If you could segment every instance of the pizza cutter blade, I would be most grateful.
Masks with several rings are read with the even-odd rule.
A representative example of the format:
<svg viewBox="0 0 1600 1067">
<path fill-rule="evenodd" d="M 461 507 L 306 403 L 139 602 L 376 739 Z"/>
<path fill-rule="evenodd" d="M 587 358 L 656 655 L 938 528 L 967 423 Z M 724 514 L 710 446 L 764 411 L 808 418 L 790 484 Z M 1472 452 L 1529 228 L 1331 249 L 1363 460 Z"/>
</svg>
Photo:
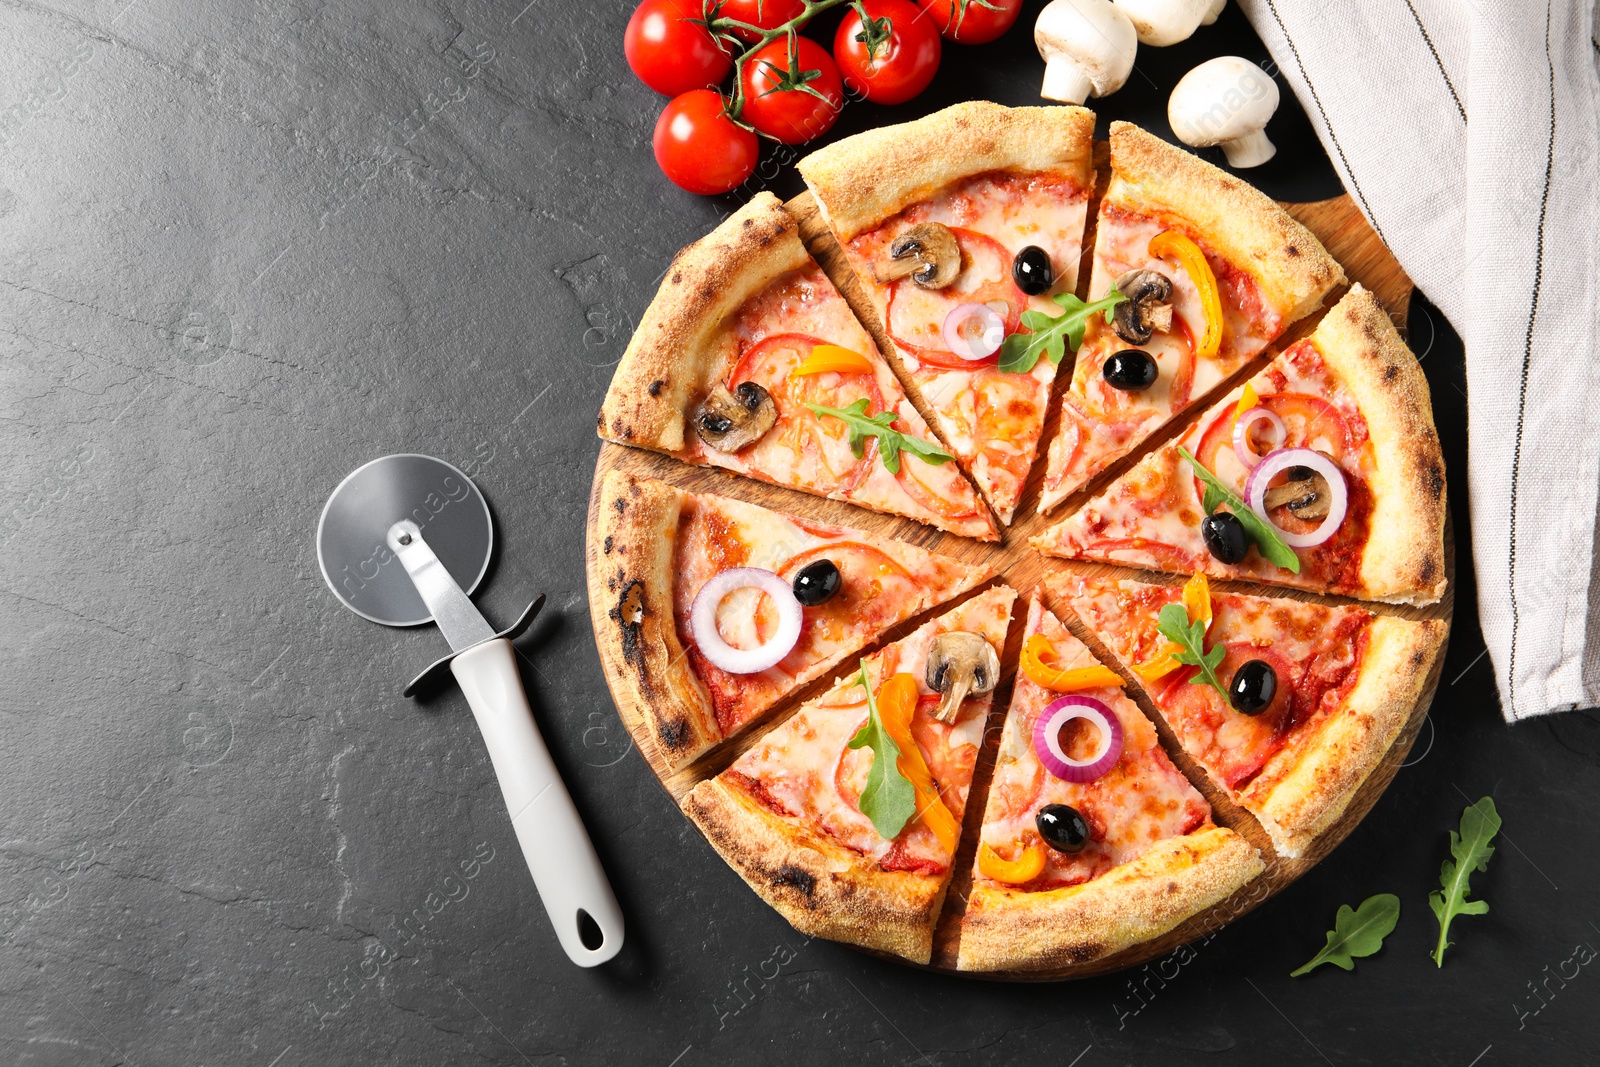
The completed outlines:
<svg viewBox="0 0 1600 1067">
<path fill-rule="evenodd" d="M 496 632 L 468 597 L 488 569 L 494 534 L 487 503 L 468 477 L 453 465 L 421 454 L 396 454 L 375 459 L 344 478 L 325 504 L 317 532 L 318 559 L 326 581 L 342 604 L 368 620 L 395 627 L 435 622 L 452 648 L 404 689 L 408 697 L 447 667 L 464 691 L 484 739 L 528 867 L 564 951 L 579 966 L 593 966 L 614 957 L 623 944 L 623 916 L 590 839 L 533 720 L 511 644 L 543 606 L 542 594 L 510 628 Z"/>
</svg>

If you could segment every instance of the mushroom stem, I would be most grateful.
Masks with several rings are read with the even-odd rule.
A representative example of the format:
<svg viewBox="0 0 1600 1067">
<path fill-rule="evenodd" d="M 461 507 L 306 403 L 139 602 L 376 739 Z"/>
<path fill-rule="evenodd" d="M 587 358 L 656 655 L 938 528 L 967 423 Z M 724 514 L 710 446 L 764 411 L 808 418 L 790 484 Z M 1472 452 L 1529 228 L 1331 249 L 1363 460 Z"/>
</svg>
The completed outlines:
<svg viewBox="0 0 1600 1067">
<path fill-rule="evenodd" d="M 943 695 L 940 703 L 932 715 L 935 720 L 949 725 L 955 721 L 961 705 L 969 692 L 970 684 L 967 680 L 957 678 Z"/>
<path fill-rule="evenodd" d="M 1057 55 L 1047 61 L 1041 92 L 1043 98 L 1071 104 L 1082 104 L 1087 100 L 1092 88 L 1092 81 L 1074 59 L 1065 55 Z"/>
<path fill-rule="evenodd" d="M 925 268 L 927 264 L 924 260 L 909 256 L 899 259 L 891 259 L 886 263 L 874 266 L 873 271 L 877 282 L 884 285 L 917 272 Z"/>
<path fill-rule="evenodd" d="M 1246 168 L 1258 166 L 1265 163 L 1275 156 L 1276 149 L 1263 130 L 1258 130 L 1242 137 L 1223 142 L 1221 146 L 1230 166 L 1237 168 Z"/>
</svg>

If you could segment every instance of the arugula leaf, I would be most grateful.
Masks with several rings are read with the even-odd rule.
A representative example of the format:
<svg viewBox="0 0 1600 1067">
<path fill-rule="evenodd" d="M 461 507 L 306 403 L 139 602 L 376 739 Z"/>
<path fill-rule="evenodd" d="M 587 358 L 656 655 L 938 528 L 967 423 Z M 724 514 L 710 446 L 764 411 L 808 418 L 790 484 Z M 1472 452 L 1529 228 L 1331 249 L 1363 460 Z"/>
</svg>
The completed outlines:
<svg viewBox="0 0 1600 1067">
<path fill-rule="evenodd" d="M 871 416 L 867 416 L 868 398 L 861 398 L 843 409 L 809 403 L 805 405 L 816 415 L 836 418 L 844 422 L 850 430 L 849 444 L 855 456 L 863 457 L 866 437 L 875 437 L 879 454 L 890 474 L 898 474 L 900 467 L 899 455 L 902 450 L 917 455 L 933 465 L 941 465 L 955 457 L 937 445 L 893 429 L 892 424 L 899 417 L 894 411 L 885 411 Z"/>
<path fill-rule="evenodd" d="M 1201 464 L 1186 448 L 1179 446 L 1177 451 L 1193 468 L 1205 487 L 1202 504 L 1208 515 L 1224 505 L 1237 518 L 1264 558 L 1279 567 L 1296 574 L 1300 573 L 1300 562 L 1295 552 L 1281 537 L 1276 529 L 1264 520 L 1243 500 Z"/>
<path fill-rule="evenodd" d="M 1021 324 L 1031 332 L 1016 332 L 1004 338 L 1000 350 L 998 369 L 1004 373 L 1030 373 L 1042 354 L 1054 364 L 1059 364 L 1069 346 L 1074 352 L 1080 346 L 1090 317 L 1097 312 L 1104 312 L 1106 324 L 1112 323 L 1114 307 L 1128 298 L 1113 288 L 1106 296 L 1087 305 L 1071 293 L 1063 293 L 1051 298 L 1064 310 L 1061 316 L 1051 316 L 1039 311 L 1024 311 L 1020 317 Z"/>
<path fill-rule="evenodd" d="M 1328 962 L 1346 971 L 1353 970 L 1355 958 L 1370 956 L 1380 949 L 1386 936 L 1393 931 L 1400 915 L 1400 900 L 1393 894 L 1384 893 L 1369 897 L 1353 910 L 1347 905 L 1341 905 L 1337 912 L 1334 929 L 1327 932 L 1327 944 L 1306 964 L 1291 972 L 1291 977 L 1301 976 Z"/>
<path fill-rule="evenodd" d="M 871 820 L 876 831 L 888 841 L 897 837 L 916 810 L 915 788 L 897 767 L 900 749 L 883 725 L 864 664 L 857 682 L 867 691 L 868 719 L 848 743 L 850 749 L 872 748 L 874 756 L 866 783 L 859 796 L 858 808 Z"/>
<path fill-rule="evenodd" d="M 1463 810 L 1459 833 L 1450 831 L 1451 859 L 1445 860 L 1441 869 L 1441 888 L 1428 896 L 1429 904 L 1439 924 L 1439 938 L 1432 957 L 1440 968 L 1444 953 L 1453 944 L 1447 938 L 1452 919 L 1459 915 L 1479 915 L 1489 911 L 1489 905 L 1483 900 L 1466 900 L 1470 890 L 1469 880 L 1472 873 L 1486 870 L 1488 860 L 1495 850 L 1490 843 L 1501 828 L 1501 819 L 1491 797 L 1486 796 Z"/>
<path fill-rule="evenodd" d="M 1205 624 L 1198 619 L 1191 622 L 1184 604 L 1176 603 L 1164 607 L 1158 616 L 1158 629 L 1161 634 L 1183 650 L 1173 655 L 1179 663 L 1200 668 L 1200 672 L 1192 681 L 1196 684 L 1207 684 L 1215 688 L 1226 703 L 1230 702 L 1228 692 L 1214 671 L 1226 654 L 1226 648 L 1219 642 L 1209 653 L 1204 649 Z"/>
</svg>

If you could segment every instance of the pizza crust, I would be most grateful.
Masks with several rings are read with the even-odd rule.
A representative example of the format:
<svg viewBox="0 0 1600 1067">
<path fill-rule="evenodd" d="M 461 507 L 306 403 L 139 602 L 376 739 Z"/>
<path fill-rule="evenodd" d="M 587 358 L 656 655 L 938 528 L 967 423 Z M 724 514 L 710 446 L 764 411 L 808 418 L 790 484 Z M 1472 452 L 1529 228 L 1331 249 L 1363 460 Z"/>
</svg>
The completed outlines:
<svg viewBox="0 0 1600 1067">
<path fill-rule="evenodd" d="M 1134 861 L 1119 866 L 1082 885 L 1029 893 L 984 883 L 970 892 L 962 923 L 957 968 L 966 971 L 1047 971 L 1085 964 L 1162 935 L 1200 911 L 1227 898 L 1265 869 L 1257 850 L 1235 831 L 1213 826 L 1185 836 L 1162 840 Z"/>
<path fill-rule="evenodd" d="M 1272 756 L 1257 775 L 1238 795 L 1239 802 L 1257 816 L 1281 857 L 1298 858 L 1316 837 L 1338 820 L 1362 784 L 1381 763 L 1417 705 L 1449 630 L 1443 620 L 1412 621 L 1378 616 L 1369 629 L 1367 647 L 1356 682 L 1341 705 L 1315 728 Z"/>
<path fill-rule="evenodd" d="M 888 952 L 925 965 L 930 960 L 934 927 L 949 878 L 881 870 L 864 856 L 823 837 L 759 804 L 737 787 L 719 778 L 702 781 L 685 797 L 681 808 L 728 864 L 761 897 L 802 933 Z"/>
<path fill-rule="evenodd" d="M 1376 463 L 1369 485 L 1375 502 L 1361 568 L 1361 584 L 1366 597 L 1394 603 L 1432 604 L 1440 600 L 1446 585 L 1444 538 L 1446 481 L 1440 445 L 1433 419 L 1429 387 L 1418 363 L 1374 295 L 1357 283 L 1319 324 L 1311 338 L 1328 366 L 1341 378 L 1366 421 Z"/>
<path fill-rule="evenodd" d="M 820 213 L 842 243 L 875 226 L 913 203 L 927 199 L 952 182 L 988 171 L 1066 171 L 1086 190 L 1092 189 L 1093 113 L 1081 107 L 1007 107 L 985 101 L 961 103 L 911 122 L 875 129 L 840 140 L 799 160 L 797 167 L 816 199 Z"/>
<path fill-rule="evenodd" d="M 1315 310 L 1329 291 L 1345 280 L 1344 271 L 1317 239 L 1278 204 L 1251 185 L 1127 122 L 1112 122 L 1110 133 L 1112 180 L 1103 199 L 1139 212 L 1164 208 L 1192 223 L 1198 233 L 1215 251 L 1259 282 L 1264 296 L 1288 323 Z"/>
<path fill-rule="evenodd" d="M 733 340 L 722 329 L 729 316 L 778 277 L 812 262 L 798 235 L 798 223 L 772 193 L 763 190 L 705 237 L 681 250 L 667 270 L 657 294 L 645 312 L 616 369 L 599 416 L 599 436 L 615 442 L 670 452 L 684 448 L 685 415 L 691 399 L 733 355 Z"/>
<path fill-rule="evenodd" d="M 677 633 L 673 597 L 673 555 L 684 493 L 661 483 L 635 479 L 611 470 L 602 481 L 598 504 L 597 543 L 589 547 L 595 561 L 589 568 L 589 597 L 598 650 L 613 695 L 626 722 L 644 722 L 665 763 L 678 767 L 722 739 L 708 692 L 691 669 Z"/>
</svg>

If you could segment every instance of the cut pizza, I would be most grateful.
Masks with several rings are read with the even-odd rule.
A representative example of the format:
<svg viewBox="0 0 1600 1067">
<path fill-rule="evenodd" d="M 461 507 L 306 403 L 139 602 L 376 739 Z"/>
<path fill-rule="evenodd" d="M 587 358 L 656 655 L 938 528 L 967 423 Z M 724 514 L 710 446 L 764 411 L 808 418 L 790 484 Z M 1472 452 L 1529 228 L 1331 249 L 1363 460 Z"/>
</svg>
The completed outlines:
<svg viewBox="0 0 1600 1067">
<path fill-rule="evenodd" d="M 1270 198 L 1246 183 L 1128 123 L 1113 122 L 1110 137 L 1112 178 L 1099 208 L 1089 297 L 1096 300 L 1116 291 L 1125 297 L 1110 314 L 1090 321 L 1063 401 L 1060 430 L 1050 445 L 1040 510 L 1052 508 L 1262 351 L 1292 323 L 1316 309 L 1345 275 L 1316 238 Z"/>
<path fill-rule="evenodd" d="M 763 192 L 675 258 L 618 365 L 600 413 L 599 433 L 610 441 L 663 451 L 689 463 L 718 467 L 769 482 L 921 521 L 963 536 L 992 540 L 998 537 L 992 518 L 955 463 L 933 436 L 844 299 L 799 241 L 796 219 L 769 193 Z"/>
<path fill-rule="evenodd" d="M 1036 454 L 1063 342 L 1045 325 L 1078 308 L 1075 291 L 1089 200 L 1093 192 L 1092 113 L 1075 107 L 1012 108 L 970 101 L 912 122 L 865 132 L 820 149 L 797 165 L 867 294 L 909 385 L 1003 523 L 1010 521 Z M 1025 325 L 1041 333 L 1038 345 L 1008 338 L 1029 338 Z"/>
<path fill-rule="evenodd" d="M 1167 757 L 1148 718 L 1122 692 L 1122 678 L 1099 662 L 1035 596 L 1030 604 L 1019 669 L 983 817 L 971 888 L 961 924 L 958 968 L 965 970 L 1052 970 L 1097 960 L 1169 931 L 1194 914 L 1228 897 L 1264 869 L 1256 849 L 1234 831 L 1213 824 L 1210 806 Z"/>
<path fill-rule="evenodd" d="M 597 565 L 590 568 L 591 602 L 610 606 L 595 618 L 598 645 L 614 696 L 632 718 L 643 721 L 668 767 L 680 768 L 745 726 L 797 688 L 817 678 L 893 626 L 958 595 L 994 575 L 991 567 L 969 566 L 911 545 L 791 516 L 720 496 L 693 493 L 612 471 L 603 479 L 598 502 Z"/>
<path fill-rule="evenodd" d="M 1257 818 L 1282 856 L 1295 859 L 1341 815 L 1358 789 L 1382 760 L 1416 706 L 1447 634 L 1447 623 L 1376 616 L 1365 609 L 1209 590 L 1204 575 L 1196 575 L 1182 588 L 1064 574 L 1051 580 L 1052 591 L 1065 596 L 1091 631 L 1139 678 L 1185 750 L 1233 799 Z"/>
<path fill-rule="evenodd" d="M 925 963 L 930 959 L 933 932 L 951 874 L 971 778 L 987 721 L 1014 593 L 1003 585 L 979 594 L 905 638 L 863 659 L 862 667 L 763 736 L 722 774 L 699 783 L 684 799 L 683 809 L 725 859 L 757 893 L 804 933 L 849 942 Z"/>
<path fill-rule="evenodd" d="M 1290 347 L 1257 375 L 1202 416 L 1183 436 L 1151 453 L 1084 506 L 1031 542 L 1047 554 L 1178 572 L 1251 579 L 1373 600 L 1421 604 L 1435 603 L 1445 590 L 1445 478 L 1428 389 L 1420 368 L 1373 294 L 1357 285 L 1329 313 L 1310 337 Z"/>
</svg>

